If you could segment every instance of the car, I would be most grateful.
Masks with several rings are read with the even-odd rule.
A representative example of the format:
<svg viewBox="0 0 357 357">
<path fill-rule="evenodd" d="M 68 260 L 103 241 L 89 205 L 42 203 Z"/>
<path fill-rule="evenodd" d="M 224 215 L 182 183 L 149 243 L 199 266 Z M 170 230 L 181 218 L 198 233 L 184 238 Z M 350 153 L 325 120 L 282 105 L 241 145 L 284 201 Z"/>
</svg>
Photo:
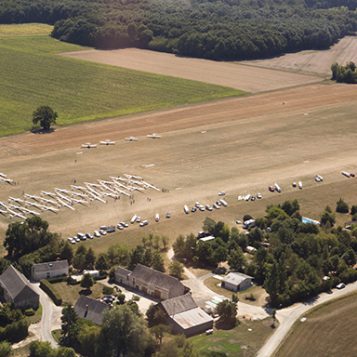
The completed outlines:
<svg viewBox="0 0 357 357">
<path fill-rule="evenodd" d="M 222 204 L 219 200 L 218 202 L 217 200 L 216 205 L 221 206 L 222 206 Z"/>
<path fill-rule="evenodd" d="M 241 220 L 237 220 L 234 222 L 238 225 L 242 223 Z"/>
<path fill-rule="evenodd" d="M 144 227 L 144 226 L 148 225 L 148 221 L 146 220 L 142 220 L 144 221 L 140 222 L 139 226 L 140 224 L 140 227 Z"/>
<path fill-rule="evenodd" d="M 120 223 L 124 228 L 128 228 L 129 225 L 125 222 L 120 222 Z"/>
<path fill-rule="evenodd" d="M 213 211 L 213 207 L 211 205 L 207 205 L 206 208 L 208 211 Z"/>
<path fill-rule="evenodd" d="M 69 242 L 74 239 L 71 237 L 69 237 L 67 239 Z"/>
<path fill-rule="evenodd" d="M 85 234 L 80 232 L 78 234 L 77 232 L 77 237 L 81 239 L 83 237 L 85 237 Z"/>
<path fill-rule="evenodd" d="M 106 229 L 107 233 L 114 233 L 115 231 L 115 227 L 114 226 L 111 226 L 107 227 L 107 231 Z"/>
<path fill-rule="evenodd" d="M 75 240 L 75 242 L 78 242 L 76 243 L 80 242 L 80 238 L 76 237 Z"/>
<path fill-rule="evenodd" d="M 201 211 L 205 211 L 205 207 L 204 206 L 200 206 L 199 209 Z"/>
<path fill-rule="evenodd" d="M 123 227 L 120 223 L 118 224 L 117 225 L 117 229 L 122 230 L 124 230 L 124 225 Z"/>
<path fill-rule="evenodd" d="M 101 235 L 105 236 L 107 233 L 107 231 L 105 230 L 100 229 L 99 232 Z"/>
<path fill-rule="evenodd" d="M 141 222 L 141 218 L 139 215 L 136 219 L 136 222 L 139 223 Z"/>
<path fill-rule="evenodd" d="M 77 243 L 76 240 L 72 239 L 74 240 L 70 241 L 70 244 L 76 244 Z"/>
<path fill-rule="evenodd" d="M 95 238 L 94 237 L 91 233 L 86 233 L 86 238 L 91 239 Z"/>
<path fill-rule="evenodd" d="M 220 191 L 218 194 L 218 196 L 224 196 L 227 194 L 223 191 Z"/>
<path fill-rule="evenodd" d="M 100 230 L 102 230 L 106 231 L 108 227 L 106 226 L 100 226 Z"/>
<path fill-rule="evenodd" d="M 335 287 L 340 290 L 344 288 L 345 288 L 346 285 L 344 283 L 340 283 Z"/>
<path fill-rule="evenodd" d="M 98 238 L 101 236 L 100 232 L 97 230 L 94 231 L 94 236 Z"/>
<path fill-rule="evenodd" d="M 165 219 L 170 219 L 171 217 L 171 213 L 169 212 L 167 212 L 165 216 L 167 218 Z"/>
<path fill-rule="evenodd" d="M 263 197 L 261 193 L 257 193 L 256 198 L 258 199 L 262 199 Z"/>
<path fill-rule="evenodd" d="M 196 207 L 192 207 L 191 210 L 192 214 L 193 213 L 197 211 L 197 208 Z"/>
</svg>

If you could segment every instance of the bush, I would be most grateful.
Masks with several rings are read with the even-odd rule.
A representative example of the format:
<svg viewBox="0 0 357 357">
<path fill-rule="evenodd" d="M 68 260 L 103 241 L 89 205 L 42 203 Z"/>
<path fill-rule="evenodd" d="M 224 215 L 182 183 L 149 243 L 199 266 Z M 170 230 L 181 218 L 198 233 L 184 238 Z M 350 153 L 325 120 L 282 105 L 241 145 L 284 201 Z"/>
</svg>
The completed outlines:
<svg viewBox="0 0 357 357">
<path fill-rule="evenodd" d="M 357 213 L 355 213 L 354 215 L 353 213 L 352 220 L 352 221 L 357 222 Z"/>
<path fill-rule="evenodd" d="M 336 212 L 341 213 L 349 213 L 349 208 L 347 203 L 340 198 L 340 199 L 336 204 Z"/>
<path fill-rule="evenodd" d="M 141 298 L 137 295 L 133 295 L 132 300 L 135 301 L 139 301 L 140 299 Z"/>
<path fill-rule="evenodd" d="M 28 322 L 24 319 L 17 321 L 10 324 L 5 327 L 0 329 L 0 340 L 5 340 L 9 342 L 14 343 L 18 342 L 22 340 L 28 336 L 28 326 L 29 326 Z"/>
<path fill-rule="evenodd" d="M 67 281 L 67 276 L 65 275 L 57 277 L 49 278 L 46 280 L 50 282 L 50 283 L 54 283 L 65 282 Z"/>
<path fill-rule="evenodd" d="M 252 294 L 247 295 L 245 298 L 245 300 L 252 301 L 256 301 L 256 299 L 255 295 L 251 293 Z"/>
<path fill-rule="evenodd" d="M 29 308 L 25 310 L 24 309 L 23 314 L 26 316 L 34 316 L 35 314 L 35 310 L 31 308 Z"/>
<path fill-rule="evenodd" d="M 106 295 L 112 295 L 114 291 L 115 290 L 111 287 L 105 286 L 103 288 L 103 294 Z"/>
<path fill-rule="evenodd" d="M 353 215 L 357 214 L 357 205 L 353 205 L 351 208 L 351 214 L 353 217 Z"/>
<path fill-rule="evenodd" d="M 62 299 L 53 288 L 53 287 L 49 281 L 44 279 L 40 281 L 40 288 L 47 293 L 49 297 L 53 300 L 54 303 L 58 306 L 62 305 Z"/>
<path fill-rule="evenodd" d="M 0 357 L 9 357 L 11 353 L 12 347 L 11 349 L 11 344 L 5 341 L 4 341 L 0 343 Z"/>
</svg>

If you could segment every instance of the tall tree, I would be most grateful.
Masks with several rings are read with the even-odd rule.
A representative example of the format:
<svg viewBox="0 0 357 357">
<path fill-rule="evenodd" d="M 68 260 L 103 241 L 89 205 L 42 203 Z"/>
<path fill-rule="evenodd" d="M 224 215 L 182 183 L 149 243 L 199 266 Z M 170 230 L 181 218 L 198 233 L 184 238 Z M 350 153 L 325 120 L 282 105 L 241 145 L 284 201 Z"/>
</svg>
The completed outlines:
<svg viewBox="0 0 357 357">
<path fill-rule="evenodd" d="M 50 130 L 52 124 L 56 123 L 56 121 L 58 117 L 58 115 L 51 107 L 47 106 L 39 106 L 33 113 L 32 118 L 33 124 L 37 125 L 39 123 L 43 130 L 49 131 L 49 128 Z"/>
</svg>

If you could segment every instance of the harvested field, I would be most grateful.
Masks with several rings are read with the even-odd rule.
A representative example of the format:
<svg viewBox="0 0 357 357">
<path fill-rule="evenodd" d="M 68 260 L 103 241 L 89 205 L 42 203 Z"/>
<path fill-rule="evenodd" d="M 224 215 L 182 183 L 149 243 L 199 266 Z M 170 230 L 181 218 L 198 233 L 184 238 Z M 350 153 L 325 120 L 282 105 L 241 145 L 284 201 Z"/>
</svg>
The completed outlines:
<svg viewBox="0 0 357 357">
<path fill-rule="evenodd" d="M 106 204 L 95 202 L 89 206 L 76 206 L 76 211 L 65 210 L 58 214 L 44 213 L 43 217 L 49 221 L 53 230 L 62 233 L 65 237 L 80 231 L 90 231 L 104 224 L 114 224 L 121 220 L 129 220 L 134 213 L 150 220 L 149 227 L 142 228 L 132 226 L 126 231 L 83 243 L 103 252 L 109 246 L 116 243 L 132 246 L 138 243 L 141 237 L 150 233 L 168 235 L 172 240 L 179 234 L 198 230 L 207 215 L 233 224 L 234 220 L 245 214 L 262 214 L 267 204 L 280 202 L 285 199 L 297 198 L 301 201 L 304 214 L 316 219 L 326 204 L 333 206 L 338 198 L 344 197 L 351 205 L 357 192 L 357 179 L 347 179 L 340 174 L 340 170 L 357 171 L 356 156 L 357 129 L 354 124 L 357 107 L 357 92 L 347 85 L 324 85 L 320 84 L 298 88 L 149 114 L 127 117 L 119 121 L 114 119 L 61 128 L 48 135 L 25 134 L 0 139 L 1 171 L 6 173 L 17 182 L 16 186 L 0 185 L 0 201 L 5 201 L 9 196 L 18 197 L 24 193 L 37 194 L 43 190 L 50 191 L 57 187 L 69 187 L 75 179 L 78 184 L 125 173 L 139 175 L 166 191 L 150 193 L 151 202 L 147 200 L 147 194 L 136 193 L 134 205 L 127 199 L 111 200 Z M 221 190 L 227 191 L 228 208 L 210 213 L 206 212 L 184 215 L 182 208 L 185 203 L 192 204 L 197 200 L 207 203 L 217 200 L 217 193 Z M 118 141 L 115 145 L 88 150 L 79 148 L 83 142 L 96 142 L 108 138 Z M 237 195 L 260 191 L 264 194 L 264 199 L 257 202 L 237 202 Z M 277 181 L 284 189 L 281 195 L 267 192 L 267 186 Z M 169 210 L 173 218 L 154 223 L 153 216 L 158 211 L 162 216 Z M 290 186 L 292 180 L 302 179 L 304 186 L 303 190 L 294 191 Z M 315 183 L 312 178 L 317 172 L 326 178 L 322 184 Z M 0 237 L 6 228 L 8 220 L 0 216 Z M 153 131 L 162 135 L 161 139 L 151 140 L 145 136 Z M 137 142 L 128 142 L 123 139 L 131 135 L 139 137 Z"/>
<path fill-rule="evenodd" d="M 304 323 L 299 321 L 295 324 L 291 333 L 285 341 L 275 356 L 279 357 L 288 356 L 294 357 L 313 356 L 317 357 L 336 356 L 352 357 L 357 355 L 357 348 L 355 342 L 357 323 L 357 316 L 356 312 L 357 306 L 357 295 L 353 294 L 344 298 L 337 300 L 322 306 L 306 315 L 307 319 Z"/>
<path fill-rule="evenodd" d="M 251 65 L 267 68 L 290 70 L 303 73 L 314 73 L 330 77 L 331 72 L 330 68 L 333 63 L 336 62 L 343 65 L 350 61 L 357 62 L 357 36 L 347 36 L 339 41 L 339 42 L 327 50 L 317 51 L 304 51 L 288 54 L 270 59 L 242 62 Z"/>
<path fill-rule="evenodd" d="M 257 68 L 253 68 L 249 66 L 226 62 L 218 62 L 209 60 L 178 57 L 174 55 L 170 54 L 138 49 L 121 49 L 108 51 L 98 50 L 90 50 L 75 52 L 64 53 L 63 56 L 74 58 L 148 72 L 194 80 L 243 90 L 249 92 L 255 93 L 273 90 L 295 86 L 321 81 L 321 78 L 309 75 L 290 73 L 269 69 Z"/>
</svg>

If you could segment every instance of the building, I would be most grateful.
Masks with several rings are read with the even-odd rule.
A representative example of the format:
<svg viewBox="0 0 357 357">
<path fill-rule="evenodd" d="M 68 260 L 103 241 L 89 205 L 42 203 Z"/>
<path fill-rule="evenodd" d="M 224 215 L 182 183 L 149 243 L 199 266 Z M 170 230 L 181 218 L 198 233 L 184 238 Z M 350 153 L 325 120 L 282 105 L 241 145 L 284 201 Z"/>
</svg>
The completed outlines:
<svg viewBox="0 0 357 357">
<path fill-rule="evenodd" d="M 5 302 L 13 304 L 17 308 L 24 309 L 28 308 L 32 308 L 37 309 L 39 306 L 39 294 L 35 292 L 28 281 L 23 274 L 22 274 L 11 265 L 6 269 L 0 277 L 0 285 L 2 289 L 2 297 Z"/>
<path fill-rule="evenodd" d="M 63 276 L 67 276 L 69 272 L 69 268 L 68 261 L 66 260 L 60 260 L 58 261 L 54 261 L 36 264 L 33 265 L 31 269 L 31 279 L 34 281 L 39 281 L 43 279 L 47 279 L 52 278 Z"/>
<path fill-rule="evenodd" d="M 183 334 L 190 336 L 202 333 L 213 328 L 213 318 L 197 306 L 190 293 L 166 300 L 158 304 L 158 307 L 162 309 L 167 317 L 167 321 L 172 327 L 174 333 Z"/>
<path fill-rule="evenodd" d="M 178 279 L 153 269 L 140 264 L 138 264 L 133 271 L 118 267 L 115 271 L 115 279 L 118 284 L 121 284 L 143 292 L 143 293 L 154 297 L 158 299 L 163 300 L 171 298 L 185 294 L 189 290 Z"/>
<path fill-rule="evenodd" d="M 221 287 L 234 291 L 241 291 L 246 289 L 252 286 L 252 281 L 253 277 L 237 272 L 231 272 L 225 276 L 222 281 L 221 286 Z"/>
<path fill-rule="evenodd" d="M 101 325 L 103 321 L 103 318 L 105 311 L 110 308 L 107 304 L 99 300 L 94 299 L 83 295 L 81 295 L 75 304 L 74 309 L 77 314 L 79 318 L 82 318 L 90 321 L 96 324 Z"/>
</svg>

